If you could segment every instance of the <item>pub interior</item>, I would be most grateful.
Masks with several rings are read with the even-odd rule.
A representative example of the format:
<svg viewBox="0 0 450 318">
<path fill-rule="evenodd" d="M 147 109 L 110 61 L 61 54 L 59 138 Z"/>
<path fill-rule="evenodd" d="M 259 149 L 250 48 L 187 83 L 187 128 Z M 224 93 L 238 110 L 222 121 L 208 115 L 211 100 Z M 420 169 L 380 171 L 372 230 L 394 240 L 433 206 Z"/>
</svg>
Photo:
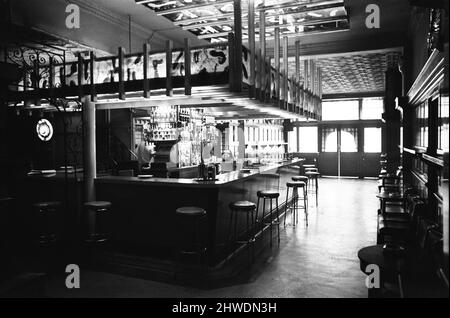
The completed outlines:
<svg viewBox="0 0 450 318">
<path fill-rule="evenodd" d="M 449 222 L 448 213 L 449 102 L 448 97 L 448 1 L 402 0 L 95 0 L 0 0 L 1 28 L 0 77 L 0 256 L 0 297 L 297 297 L 381 298 L 448 297 Z M 81 288 L 67 285 L 68 268 L 76 268 L 81 274 Z"/>
</svg>

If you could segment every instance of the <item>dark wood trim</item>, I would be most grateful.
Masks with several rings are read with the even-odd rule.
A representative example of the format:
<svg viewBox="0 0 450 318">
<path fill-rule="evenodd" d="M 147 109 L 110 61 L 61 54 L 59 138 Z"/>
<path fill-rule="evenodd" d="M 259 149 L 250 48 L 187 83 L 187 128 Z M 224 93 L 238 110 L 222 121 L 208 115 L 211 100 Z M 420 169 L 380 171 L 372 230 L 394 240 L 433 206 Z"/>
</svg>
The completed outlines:
<svg viewBox="0 0 450 318">
<path fill-rule="evenodd" d="M 444 160 L 432 156 L 424 153 L 423 155 L 422 153 L 422 157 L 425 162 L 430 163 L 437 166 L 442 167 L 444 167 Z"/>
<path fill-rule="evenodd" d="M 124 73 L 124 49 L 121 47 L 119 47 L 118 51 L 119 71 L 119 85 L 118 87 L 119 99 L 124 100 L 125 100 L 125 96 Z"/>
<path fill-rule="evenodd" d="M 403 152 L 405 152 L 411 154 L 416 155 L 416 150 L 405 147 L 403 147 Z"/>
<path fill-rule="evenodd" d="M 424 185 L 426 186 L 428 182 L 428 180 L 419 172 L 413 169 L 411 172 L 412 176 Z"/>
<path fill-rule="evenodd" d="M 408 102 L 409 106 L 415 107 L 423 102 L 430 97 L 432 93 L 444 79 L 444 53 L 435 49 L 430 56 L 419 74 L 410 89 L 407 94 Z"/>
<path fill-rule="evenodd" d="M 166 96 L 172 96 L 173 94 L 172 72 L 172 59 L 173 43 L 171 40 L 167 40 L 166 43 Z"/>
<path fill-rule="evenodd" d="M 192 88 L 191 79 L 191 59 L 190 42 L 189 38 L 185 38 L 184 41 L 184 55 L 185 75 L 185 95 L 191 95 Z"/>
<path fill-rule="evenodd" d="M 384 99 L 385 93 L 384 91 L 378 91 L 376 92 L 368 92 L 348 93 L 328 94 L 323 94 L 322 98 L 325 100 L 346 99 L 355 99 L 364 98 L 383 97 Z"/>
<path fill-rule="evenodd" d="M 146 42 L 143 46 L 143 97 L 146 98 L 150 98 L 150 88 L 148 72 L 149 60 L 148 62 L 149 58 L 150 45 Z"/>
<path fill-rule="evenodd" d="M 90 85 L 91 89 L 90 90 L 91 100 L 92 102 L 96 102 L 97 101 L 97 97 L 96 93 L 94 77 L 95 65 L 96 61 L 95 58 L 95 54 L 92 50 L 90 53 L 90 63 L 89 61 L 90 69 Z"/>
</svg>

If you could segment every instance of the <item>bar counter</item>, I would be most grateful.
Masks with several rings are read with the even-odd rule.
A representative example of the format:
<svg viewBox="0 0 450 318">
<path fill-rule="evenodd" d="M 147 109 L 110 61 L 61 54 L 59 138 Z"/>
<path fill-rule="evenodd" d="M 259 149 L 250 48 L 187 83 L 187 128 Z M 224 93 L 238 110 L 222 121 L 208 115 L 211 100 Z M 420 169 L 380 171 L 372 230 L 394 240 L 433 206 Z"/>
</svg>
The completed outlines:
<svg viewBox="0 0 450 318">
<path fill-rule="evenodd" d="M 116 251 L 126 254 L 154 257 L 172 258 L 174 251 L 183 229 L 177 228 L 175 216 L 175 210 L 180 207 L 187 206 L 197 206 L 206 210 L 207 214 L 205 229 L 207 233 L 208 262 L 210 266 L 216 265 L 226 258 L 231 251 L 228 243 L 229 217 L 230 219 L 229 203 L 240 200 L 248 200 L 257 203 L 256 191 L 267 189 L 271 178 L 267 177 L 274 173 L 280 174 L 280 205 L 285 201 L 285 182 L 293 175 L 298 174 L 298 170 L 289 166 L 301 164 L 302 159 L 259 167 L 248 173 L 243 173 L 236 171 L 219 174 L 216 181 L 197 181 L 193 179 L 142 178 L 121 176 L 107 176 L 96 178 L 95 182 L 97 200 L 103 200 L 112 202 L 112 218 L 114 236 L 113 240 Z M 238 218 L 238 232 L 241 233 L 245 228 L 245 217 Z"/>
</svg>

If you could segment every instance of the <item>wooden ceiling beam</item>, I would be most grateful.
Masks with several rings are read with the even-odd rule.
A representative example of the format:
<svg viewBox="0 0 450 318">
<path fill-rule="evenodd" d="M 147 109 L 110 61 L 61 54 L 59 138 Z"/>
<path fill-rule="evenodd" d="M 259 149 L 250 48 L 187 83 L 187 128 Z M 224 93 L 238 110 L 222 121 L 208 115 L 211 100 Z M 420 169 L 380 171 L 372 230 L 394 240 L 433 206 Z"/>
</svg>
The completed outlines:
<svg viewBox="0 0 450 318">
<path fill-rule="evenodd" d="M 258 7 L 255 9 L 262 11 L 264 11 L 282 9 L 294 7 L 311 8 L 311 7 L 324 6 L 336 5 L 337 4 L 341 6 L 344 6 L 344 1 L 342 0 L 327 0 L 325 1 L 311 1 L 308 3 L 291 3 L 279 4 L 268 6 L 264 6 Z M 317 10 L 319 9 L 314 9 Z"/>
<path fill-rule="evenodd" d="M 194 4 L 170 9 L 158 11 L 157 12 L 155 11 L 156 15 L 160 15 L 158 16 L 164 15 L 181 12 L 204 7 L 213 6 L 223 5 L 228 3 L 232 3 L 234 1 L 232 0 L 219 0 L 215 2 L 202 3 Z"/>
<path fill-rule="evenodd" d="M 305 26 L 327 23 L 342 21 L 347 20 L 348 22 L 348 17 L 344 15 L 332 17 L 313 19 L 300 22 L 290 23 L 286 23 L 269 26 L 266 27 L 266 29 L 273 29 L 277 27 L 300 26 L 300 25 Z M 208 26 L 220 26 L 227 25 L 232 26 L 234 19 L 231 17 L 226 20 L 213 21 L 209 22 L 193 24 L 185 26 L 181 26 L 183 30 L 187 30 L 196 29 Z M 243 19 L 243 23 L 248 22 L 248 19 Z M 259 24 L 257 21 L 256 25 L 258 26 Z"/>
<path fill-rule="evenodd" d="M 303 7 L 297 10 L 292 11 L 286 14 L 295 14 L 312 12 L 320 10 L 333 9 L 341 8 L 345 8 L 342 3 L 334 3 L 330 4 L 327 4 L 310 7 Z M 212 19 L 215 21 L 211 22 L 217 22 L 216 20 L 218 17 L 216 14 L 212 15 L 182 20 L 178 21 L 174 21 L 174 25 L 188 25 L 192 23 L 195 23 Z M 233 13 L 227 13 L 220 15 L 221 18 L 232 19 L 233 17 Z M 286 15 L 285 14 L 275 13 L 266 13 L 265 16 L 270 17 L 282 15 Z M 255 10 L 255 16 L 259 18 L 259 12 L 263 10 Z M 242 13 L 247 15 L 247 10 L 244 8 L 242 8 Z M 243 18 L 243 22 L 246 22 L 247 18 Z"/>
</svg>

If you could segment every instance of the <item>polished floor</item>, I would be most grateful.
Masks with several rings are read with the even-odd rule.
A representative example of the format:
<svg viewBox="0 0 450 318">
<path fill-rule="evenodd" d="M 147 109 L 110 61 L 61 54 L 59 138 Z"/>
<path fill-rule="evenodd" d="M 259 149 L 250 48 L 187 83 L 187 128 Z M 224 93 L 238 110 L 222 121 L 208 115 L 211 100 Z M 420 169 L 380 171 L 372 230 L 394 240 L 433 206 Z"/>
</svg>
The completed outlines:
<svg viewBox="0 0 450 318">
<path fill-rule="evenodd" d="M 46 297 L 231 297 L 287 297 L 291 298 L 312 297 L 367 297 L 367 290 L 364 283 L 365 275 L 360 271 L 357 253 L 360 248 L 376 243 L 376 211 L 378 204 L 376 196 L 377 188 L 375 180 L 321 178 L 319 182 L 319 201 L 316 208 L 314 200 L 310 200 L 309 226 L 306 227 L 302 217 L 295 228 L 290 225 L 290 213 L 287 219 L 288 226 L 281 234 L 281 243 L 279 247 L 275 244 L 270 252 L 268 248 L 249 271 L 246 279 L 230 286 L 209 290 L 199 289 L 150 281 L 101 272 L 95 272 L 81 269 L 81 289 L 66 289 L 64 276 L 50 277 L 46 284 Z"/>
</svg>

